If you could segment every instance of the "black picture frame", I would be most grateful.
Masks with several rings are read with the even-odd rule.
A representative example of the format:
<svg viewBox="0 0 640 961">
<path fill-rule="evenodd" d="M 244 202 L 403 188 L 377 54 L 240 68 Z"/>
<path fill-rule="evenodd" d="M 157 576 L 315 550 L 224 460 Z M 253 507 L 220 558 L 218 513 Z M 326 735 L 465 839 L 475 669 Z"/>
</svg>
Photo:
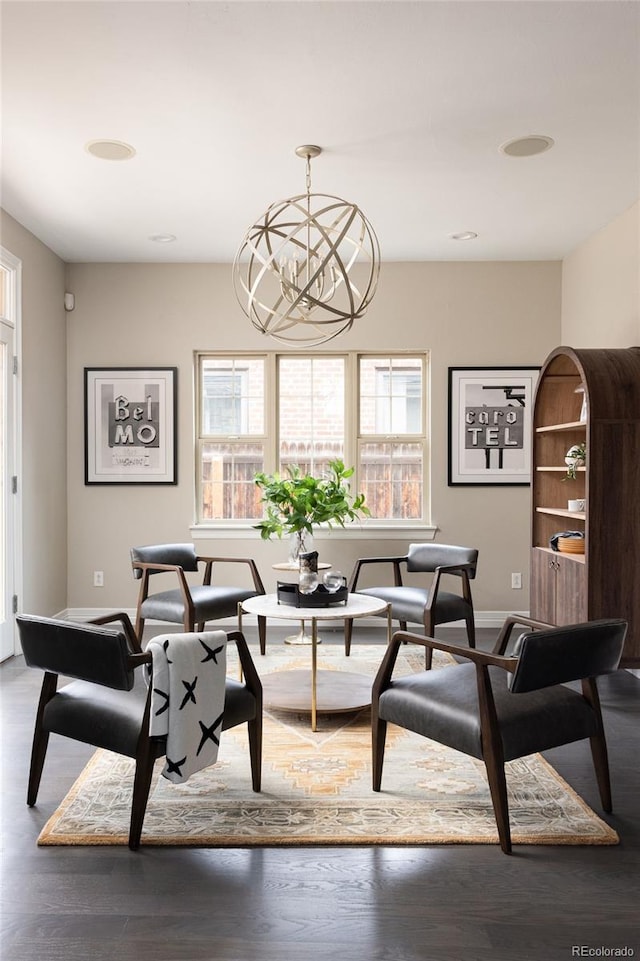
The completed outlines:
<svg viewBox="0 0 640 961">
<path fill-rule="evenodd" d="M 85 367 L 84 377 L 85 485 L 137 484 L 152 485 L 177 485 L 177 367 Z"/>
<path fill-rule="evenodd" d="M 530 366 L 448 367 L 448 486 L 525 486 L 531 484 L 532 454 L 532 419 L 533 403 L 540 367 Z"/>
</svg>

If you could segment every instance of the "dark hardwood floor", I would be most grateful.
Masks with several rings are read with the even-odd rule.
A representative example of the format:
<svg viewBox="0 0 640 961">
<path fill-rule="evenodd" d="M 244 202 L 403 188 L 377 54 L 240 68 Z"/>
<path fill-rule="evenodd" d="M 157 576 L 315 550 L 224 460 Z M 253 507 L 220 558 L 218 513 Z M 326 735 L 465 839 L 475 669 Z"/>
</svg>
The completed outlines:
<svg viewBox="0 0 640 961">
<path fill-rule="evenodd" d="M 640 680 L 624 671 L 603 679 L 600 688 L 609 745 L 615 814 L 606 818 L 620 834 L 621 844 L 613 847 L 515 846 L 513 857 L 504 856 L 497 845 L 267 849 L 143 848 L 135 854 L 124 848 L 37 848 L 37 835 L 93 752 L 91 748 L 52 737 L 37 806 L 29 810 L 25 803 L 28 762 L 40 677 L 18 656 L 1 665 L 3 737 L 2 786 L 3 850 L 3 893 L 1 957 L 6 961 L 345 961 L 564 961 L 574 957 L 610 957 L 601 950 L 628 947 L 640 958 Z M 586 742 L 549 752 L 548 760 L 599 814 L 599 799 Z M 380 636 L 362 626 L 354 632 L 354 643 Z M 481 646 L 490 647 L 495 631 L 481 631 Z M 442 629 L 440 636 L 462 640 L 461 631 Z"/>
</svg>

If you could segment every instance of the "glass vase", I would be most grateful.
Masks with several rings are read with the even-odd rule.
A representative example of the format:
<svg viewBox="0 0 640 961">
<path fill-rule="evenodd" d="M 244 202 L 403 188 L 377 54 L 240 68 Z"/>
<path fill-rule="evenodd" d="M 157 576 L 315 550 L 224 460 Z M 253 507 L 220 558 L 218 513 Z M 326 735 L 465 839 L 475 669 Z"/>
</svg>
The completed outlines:
<svg viewBox="0 0 640 961">
<path fill-rule="evenodd" d="M 303 530 L 292 532 L 290 536 L 289 545 L 289 563 L 299 569 L 299 557 L 300 553 L 306 553 L 313 550 L 313 537 L 305 528 Z"/>
</svg>

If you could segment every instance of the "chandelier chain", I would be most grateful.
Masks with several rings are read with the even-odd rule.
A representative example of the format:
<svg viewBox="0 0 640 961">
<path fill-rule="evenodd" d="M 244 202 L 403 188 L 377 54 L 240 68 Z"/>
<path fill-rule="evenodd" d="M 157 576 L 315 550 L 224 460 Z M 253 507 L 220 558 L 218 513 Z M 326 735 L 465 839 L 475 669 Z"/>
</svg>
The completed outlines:
<svg viewBox="0 0 640 961">
<path fill-rule="evenodd" d="M 310 156 L 307 156 L 306 161 L 306 188 L 307 196 L 309 196 L 311 192 L 311 160 Z"/>
</svg>

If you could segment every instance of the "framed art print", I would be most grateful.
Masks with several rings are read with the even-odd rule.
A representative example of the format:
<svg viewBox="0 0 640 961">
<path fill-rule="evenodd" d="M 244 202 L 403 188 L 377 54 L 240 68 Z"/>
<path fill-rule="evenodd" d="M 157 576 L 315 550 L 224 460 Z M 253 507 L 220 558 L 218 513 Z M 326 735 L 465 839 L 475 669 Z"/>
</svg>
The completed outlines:
<svg viewBox="0 0 640 961">
<path fill-rule="evenodd" d="M 532 445 L 532 411 L 534 394 L 540 368 L 532 367 L 449 367 L 448 443 L 449 451 L 448 486 L 493 485 L 526 485 L 531 483 Z"/>
<path fill-rule="evenodd" d="M 176 397 L 177 367 L 163 368 L 84 368 L 85 417 L 85 484 L 177 484 Z"/>
</svg>

